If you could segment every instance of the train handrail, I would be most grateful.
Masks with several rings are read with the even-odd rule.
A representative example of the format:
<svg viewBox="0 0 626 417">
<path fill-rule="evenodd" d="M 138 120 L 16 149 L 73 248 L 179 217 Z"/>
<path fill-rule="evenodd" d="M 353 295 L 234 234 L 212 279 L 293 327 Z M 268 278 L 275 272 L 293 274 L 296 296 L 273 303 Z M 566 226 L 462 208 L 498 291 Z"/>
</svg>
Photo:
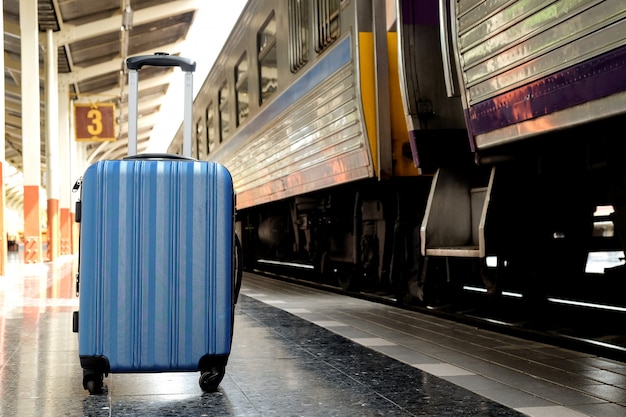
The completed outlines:
<svg viewBox="0 0 626 417">
<path fill-rule="evenodd" d="M 448 97 L 452 97 L 456 95 L 452 70 L 452 66 L 450 58 L 450 46 L 448 34 L 449 32 L 449 23 L 448 25 L 449 15 L 447 5 L 447 0 L 439 0 L 440 36 L 440 41 L 443 64 L 443 70 L 444 80 Z"/>
</svg>

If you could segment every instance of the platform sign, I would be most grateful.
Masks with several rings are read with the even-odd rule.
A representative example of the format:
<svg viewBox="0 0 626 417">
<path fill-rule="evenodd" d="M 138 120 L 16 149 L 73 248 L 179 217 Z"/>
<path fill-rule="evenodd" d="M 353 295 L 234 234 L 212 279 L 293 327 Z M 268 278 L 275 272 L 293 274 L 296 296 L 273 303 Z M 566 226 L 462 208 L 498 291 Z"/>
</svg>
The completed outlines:
<svg viewBox="0 0 626 417">
<path fill-rule="evenodd" d="M 101 103 L 99 104 L 75 104 L 75 135 L 76 141 L 89 141 L 94 142 L 115 141 L 115 104 L 111 103 Z"/>
</svg>

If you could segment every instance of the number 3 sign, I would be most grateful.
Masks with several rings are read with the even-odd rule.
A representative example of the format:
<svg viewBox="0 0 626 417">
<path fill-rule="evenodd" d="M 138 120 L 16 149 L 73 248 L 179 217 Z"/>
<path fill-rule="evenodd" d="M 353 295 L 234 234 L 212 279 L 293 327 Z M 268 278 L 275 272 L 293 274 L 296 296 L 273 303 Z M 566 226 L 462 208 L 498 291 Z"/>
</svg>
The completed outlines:
<svg viewBox="0 0 626 417">
<path fill-rule="evenodd" d="M 111 103 L 105 103 L 103 104 L 75 104 L 75 135 L 77 141 L 115 141 L 115 105 Z"/>
</svg>

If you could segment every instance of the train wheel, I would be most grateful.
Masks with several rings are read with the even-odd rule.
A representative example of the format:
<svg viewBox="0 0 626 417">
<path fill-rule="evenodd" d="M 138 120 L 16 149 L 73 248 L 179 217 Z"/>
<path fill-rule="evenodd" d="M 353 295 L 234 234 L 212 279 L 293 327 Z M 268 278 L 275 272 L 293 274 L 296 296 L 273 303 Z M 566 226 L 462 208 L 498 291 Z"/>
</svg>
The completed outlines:
<svg viewBox="0 0 626 417">
<path fill-rule="evenodd" d="M 420 251 L 420 243 L 419 226 L 414 226 L 411 233 L 405 235 L 405 230 L 411 227 L 399 222 L 394 229 L 394 246 L 391 264 L 391 280 L 394 290 L 397 302 L 402 305 L 409 305 L 423 302 L 423 288 L 420 280 L 422 263 L 422 259 Z"/>
<path fill-rule="evenodd" d="M 400 289 L 397 293 L 396 297 L 399 303 L 404 305 L 408 305 L 421 304 L 424 302 L 424 291 L 423 284 L 419 278 L 420 274 L 417 271 L 411 275 L 406 282 Z"/>
<path fill-rule="evenodd" d="M 463 258 L 445 257 L 424 257 L 423 265 L 418 290 L 421 291 L 421 300 L 426 304 L 430 306 L 440 306 L 456 303 L 462 293 L 463 281 L 467 273 L 472 268 L 468 268 L 467 259 Z"/>
<path fill-rule="evenodd" d="M 498 273 L 497 275 L 498 268 L 505 268 L 502 260 L 498 259 L 498 263 L 496 271 L 490 271 L 486 263 L 486 259 L 480 259 L 480 275 L 488 295 L 496 296 L 499 292 L 498 279 Z"/>
<path fill-rule="evenodd" d="M 356 292 L 360 291 L 360 282 L 357 273 L 352 265 L 336 265 L 332 270 L 332 274 L 337 283 L 341 289 L 345 291 Z"/>
</svg>

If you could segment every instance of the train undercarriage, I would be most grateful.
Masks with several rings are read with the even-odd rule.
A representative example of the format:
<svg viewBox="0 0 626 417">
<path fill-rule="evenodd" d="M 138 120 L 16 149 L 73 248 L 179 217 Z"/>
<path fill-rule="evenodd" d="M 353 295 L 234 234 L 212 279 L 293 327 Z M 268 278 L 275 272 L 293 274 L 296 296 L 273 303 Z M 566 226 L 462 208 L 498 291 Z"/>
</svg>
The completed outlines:
<svg viewBox="0 0 626 417">
<path fill-rule="evenodd" d="M 238 214 L 244 250 L 244 264 L 251 268 L 258 262 L 286 262 L 309 266 L 320 276 L 330 279 L 337 277 L 336 284 L 347 290 L 361 290 L 367 287 L 389 290 L 400 284 L 408 263 L 418 263 L 419 256 L 413 253 L 420 247 L 413 239 L 419 227 L 419 208 L 424 202 L 412 201 L 403 196 L 412 195 L 398 189 L 392 191 L 382 183 L 370 182 L 345 186 L 242 211 Z M 417 195 L 425 195 L 430 181 L 425 178 L 410 183 L 423 189 Z M 404 265 L 393 265 L 398 263 L 398 246 L 402 247 Z M 404 253 L 407 249 L 411 252 L 410 256 Z"/>
<path fill-rule="evenodd" d="M 577 131 L 575 138 L 565 132 L 538 156 L 525 156 L 523 149 L 510 147 L 510 158 L 500 149 L 498 155 L 482 154 L 484 164 L 469 164 L 465 168 L 441 166 L 436 175 L 378 181 L 374 179 L 340 186 L 293 198 L 239 211 L 237 221 L 244 252 L 244 267 L 255 270 L 267 264 L 289 264 L 308 269 L 315 278 L 350 291 L 385 292 L 394 295 L 399 302 L 435 305 L 452 302 L 469 286 L 495 298 L 506 294 L 520 294 L 532 309 L 550 297 L 564 297 L 623 306 L 626 275 L 620 261 L 599 275 L 586 272 L 590 254 L 601 252 L 623 257 L 623 242 L 617 237 L 624 232 L 624 222 L 619 221 L 626 203 L 626 177 L 623 144 L 609 139 L 585 140 L 585 135 L 593 132 L 591 127 Z M 598 216 L 598 207 L 613 207 L 614 211 Z"/>
</svg>

